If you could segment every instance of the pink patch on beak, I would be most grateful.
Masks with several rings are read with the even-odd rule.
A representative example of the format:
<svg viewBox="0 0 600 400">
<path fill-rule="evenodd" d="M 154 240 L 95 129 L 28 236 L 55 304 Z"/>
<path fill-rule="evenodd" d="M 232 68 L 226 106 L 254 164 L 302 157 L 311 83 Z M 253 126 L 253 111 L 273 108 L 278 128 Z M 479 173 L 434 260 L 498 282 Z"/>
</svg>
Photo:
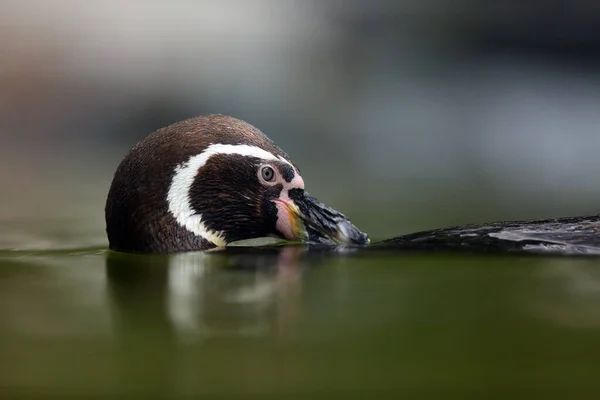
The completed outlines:
<svg viewBox="0 0 600 400">
<path fill-rule="evenodd" d="M 297 229 L 297 225 L 295 216 L 288 206 L 285 201 L 278 199 L 275 202 L 277 209 L 277 219 L 276 228 L 286 239 L 291 241 L 299 239 L 296 234 Z"/>
<path fill-rule="evenodd" d="M 304 189 L 304 182 L 302 178 L 297 172 L 291 182 L 285 183 L 279 198 L 274 200 L 277 208 L 277 218 L 276 229 L 288 240 L 293 241 L 301 239 L 299 235 L 300 231 L 300 222 L 298 217 L 293 210 L 297 209 L 293 201 L 289 196 L 289 189 Z"/>
</svg>

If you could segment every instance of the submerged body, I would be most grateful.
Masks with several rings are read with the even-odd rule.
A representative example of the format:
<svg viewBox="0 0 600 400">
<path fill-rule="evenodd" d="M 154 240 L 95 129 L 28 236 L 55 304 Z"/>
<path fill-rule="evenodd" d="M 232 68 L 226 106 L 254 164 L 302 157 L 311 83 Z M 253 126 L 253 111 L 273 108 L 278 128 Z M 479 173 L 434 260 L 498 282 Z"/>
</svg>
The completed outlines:
<svg viewBox="0 0 600 400">
<path fill-rule="evenodd" d="M 458 226 L 419 232 L 388 239 L 374 244 L 369 248 L 383 250 L 452 251 L 486 253 L 522 253 L 545 254 L 578 255 L 600 255 L 600 215 L 583 217 L 570 217 L 540 220 L 499 222 Z"/>
</svg>

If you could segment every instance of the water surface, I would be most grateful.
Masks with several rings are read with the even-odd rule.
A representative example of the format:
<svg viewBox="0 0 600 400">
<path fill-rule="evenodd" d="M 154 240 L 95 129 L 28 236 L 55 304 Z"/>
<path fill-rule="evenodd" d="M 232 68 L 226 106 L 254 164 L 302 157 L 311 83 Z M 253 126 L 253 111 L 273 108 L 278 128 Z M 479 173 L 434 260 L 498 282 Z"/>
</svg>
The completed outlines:
<svg viewBox="0 0 600 400">
<path fill-rule="evenodd" d="M 53 241 L 38 241 L 37 246 L 7 246 L 0 253 L 0 384 L 1 397 L 38 396 L 103 396 L 182 398 L 192 395 L 247 398 L 416 397 L 518 397 L 597 398 L 600 392 L 600 260 L 593 258 L 490 256 L 361 252 L 298 247 L 259 249 L 234 248 L 227 251 L 160 256 L 125 255 L 107 251 L 104 246 L 67 248 L 70 238 L 51 236 Z"/>
</svg>

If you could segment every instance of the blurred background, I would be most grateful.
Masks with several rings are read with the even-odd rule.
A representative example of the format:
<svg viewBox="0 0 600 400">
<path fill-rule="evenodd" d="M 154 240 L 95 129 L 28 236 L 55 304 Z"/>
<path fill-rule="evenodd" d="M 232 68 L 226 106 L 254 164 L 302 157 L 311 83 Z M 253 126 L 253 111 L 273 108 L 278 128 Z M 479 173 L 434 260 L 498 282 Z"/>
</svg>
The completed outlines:
<svg viewBox="0 0 600 400">
<path fill-rule="evenodd" d="M 73 397 L 151 394 L 144 397 L 199 394 L 271 394 L 271 398 L 347 398 L 352 394 L 413 394 L 422 389 L 436 397 L 479 398 L 517 392 L 524 398 L 599 398 L 597 350 L 600 346 L 600 276 L 597 258 L 483 257 L 403 254 L 355 257 L 312 253 L 314 249 L 280 248 L 264 253 L 189 253 L 168 257 L 137 257 L 105 251 L 104 203 L 113 174 L 126 151 L 152 131 L 182 119 L 208 113 L 230 114 L 258 127 L 282 147 L 300 166 L 309 193 L 346 214 L 375 240 L 445 225 L 600 213 L 600 0 L 343 0 L 218 0 L 0 0 L 0 360 L 0 397 Z"/>
<path fill-rule="evenodd" d="M 96 245 L 104 243 L 104 201 L 114 170 L 128 149 L 155 129 L 185 118 L 208 113 L 230 114 L 256 125 L 288 152 L 301 168 L 310 193 L 347 214 L 375 239 L 446 225 L 498 219 L 522 219 L 600 213 L 600 4 L 595 0 L 498 1 L 434 0 L 257 1 L 43 0 L 0 0 L 0 221 L 23 226 L 24 220 Z M 8 240 L 21 241 L 14 232 Z"/>
</svg>

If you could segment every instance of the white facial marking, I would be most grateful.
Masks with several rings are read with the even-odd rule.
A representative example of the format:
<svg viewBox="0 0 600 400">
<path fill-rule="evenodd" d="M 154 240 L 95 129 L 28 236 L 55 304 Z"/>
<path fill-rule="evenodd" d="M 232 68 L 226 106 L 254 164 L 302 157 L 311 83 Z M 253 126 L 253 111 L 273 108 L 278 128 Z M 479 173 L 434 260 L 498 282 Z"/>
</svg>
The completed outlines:
<svg viewBox="0 0 600 400">
<path fill-rule="evenodd" d="M 280 198 L 284 200 L 291 200 L 289 197 L 289 190 L 294 189 L 304 189 L 305 185 L 302 177 L 301 177 L 296 169 L 294 169 L 295 174 L 293 179 L 289 182 L 283 182 L 283 188 L 281 193 Z"/>
<path fill-rule="evenodd" d="M 278 160 L 283 162 L 293 167 L 293 165 L 287 160 L 281 156 L 278 156 Z M 294 171 L 298 172 L 295 169 L 294 167 Z"/>
<path fill-rule="evenodd" d="M 281 161 L 280 158 L 267 151 L 255 146 L 245 145 L 211 144 L 201 153 L 191 157 L 188 161 L 181 164 L 176 167 L 174 176 L 169 189 L 167 199 L 169 210 L 180 226 L 185 228 L 196 235 L 206 239 L 218 246 L 226 246 L 225 235 L 223 231 L 215 231 L 208 229 L 202 219 L 202 215 L 195 213 L 191 206 L 190 197 L 190 190 L 197 174 L 200 168 L 204 166 L 211 157 L 218 154 L 233 154 L 258 158 L 270 161 Z"/>
</svg>

